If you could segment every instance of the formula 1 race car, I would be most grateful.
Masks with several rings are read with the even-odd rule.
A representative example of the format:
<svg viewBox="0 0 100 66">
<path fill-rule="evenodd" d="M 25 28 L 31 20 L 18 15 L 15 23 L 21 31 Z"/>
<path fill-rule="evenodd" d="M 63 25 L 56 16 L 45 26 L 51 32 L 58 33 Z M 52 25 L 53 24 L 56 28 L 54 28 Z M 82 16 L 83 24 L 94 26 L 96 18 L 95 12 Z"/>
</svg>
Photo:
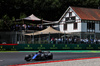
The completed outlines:
<svg viewBox="0 0 100 66">
<path fill-rule="evenodd" d="M 53 59 L 53 54 L 48 51 L 46 51 L 39 53 L 39 52 L 34 54 L 28 55 L 25 56 L 25 60 L 27 61 L 38 60 L 44 60 L 49 59 Z"/>
</svg>

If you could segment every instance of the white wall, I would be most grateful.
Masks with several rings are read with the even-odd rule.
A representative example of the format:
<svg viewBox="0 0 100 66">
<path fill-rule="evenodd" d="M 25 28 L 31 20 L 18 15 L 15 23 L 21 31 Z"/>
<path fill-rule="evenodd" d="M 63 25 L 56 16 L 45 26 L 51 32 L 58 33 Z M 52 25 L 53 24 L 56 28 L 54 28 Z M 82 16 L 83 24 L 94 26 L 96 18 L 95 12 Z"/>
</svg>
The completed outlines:
<svg viewBox="0 0 100 66">
<path fill-rule="evenodd" d="M 75 25 L 73 23 L 69 23 L 68 25 L 67 23 L 67 28 L 68 28 L 66 32 L 68 33 L 75 32 L 81 32 L 81 23 L 77 23 L 77 29 L 74 29 L 73 25 Z"/>
<path fill-rule="evenodd" d="M 60 24 L 59 28 L 60 26 L 60 31 L 63 32 L 65 31 L 66 33 L 77 32 L 81 32 L 81 23 L 77 23 L 77 27 L 79 28 L 75 29 L 73 27 L 74 24 L 72 23 L 68 23 L 67 26 L 67 30 L 63 30 L 64 27 L 63 24 Z"/>
<path fill-rule="evenodd" d="M 67 30 L 63 30 L 64 25 L 63 27 L 63 25 L 65 21 L 65 17 L 70 17 L 69 16 L 69 13 L 65 13 L 67 14 L 64 16 L 63 17 L 60 23 L 59 27 L 61 32 L 65 32 L 64 31 L 67 33 L 76 32 L 81 32 L 81 20 L 78 19 L 80 19 L 75 13 L 72 9 L 68 9 L 70 10 L 68 12 L 70 11 L 71 13 L 72 11 L 72 16 L 76 16 L 76 21 L 74 22 L 77 22 L 77 29 L 73 29 L 73 23 L 67 23 Z"/>
<path fill-rule="evenodd" d="M 87 32 L 87 23 L 81 23 L 81 32 Z"/>
<path fill-rule="evenodd" d="M 68 13 L 64 16 L 69 17 L 69 14 Z"/>
<path fill-rule="evenodd" d="M 60 23 L 59 28 L 61 32 L 64 32 L 63 28 L 64 26 L 63 25 L 65 21 L 65 17 L 69 17 L 69 13 L 68 12 L 72 12 L 72 16 L 76 16 L 76 21 L 74 22 L 77 22 L 78 26 L 77 25 L 78 28 L 77 29 L 73 29 L 73 23 L 67 23 L 67 30 L 64 31 L 67 33 L 80 32 L 87 32 L 88 31 L 87 28 L 87 23 L 85 22 L 81 22 L 81 20 L 79 16 L 70 8 L 68 8 L 66 12 L 67 12 L 66 15 L 64 16 L 63 17 Z M 95 33 L 100 33 L 99 27 L 99 23 L 95 23 Z M 90 31 L 91 31 L 91 30 L 90 29 Z"/>
<path fill-rule="evenodd" d="M 99 24 L 97 22 L 95 25 L 95 31 L 96 33 L 100 33 L 99 26 Z"/>
<path fill-rule="evenodd" d="M 60 24 L 59 27 L 60 31 L 63 32 L 64 32 L 63 29 L 63 24 Z"/>
</svg>

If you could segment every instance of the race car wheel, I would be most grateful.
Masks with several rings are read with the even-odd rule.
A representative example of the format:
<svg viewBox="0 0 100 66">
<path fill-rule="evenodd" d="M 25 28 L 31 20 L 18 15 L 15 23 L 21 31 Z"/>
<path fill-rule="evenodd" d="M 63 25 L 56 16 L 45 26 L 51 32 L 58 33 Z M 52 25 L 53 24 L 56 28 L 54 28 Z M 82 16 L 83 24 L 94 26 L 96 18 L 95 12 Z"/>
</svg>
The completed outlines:
<svg viewBox="0 0 100 66">
<path fill-rule="evenodd" d="M 49 57 L 51 58 L 49 59 L 53 59 L 53 55 Z"/>
<path fill-rule="evenodd" d="M 27 62 L 31 60 L 29 59 L 26 60 Z"/>
<path fill-rule="evenodd" d="M 31 55 L 26 55 L 25 58 L 26 61 L 30 61 L 31 59 Z"/>
<path fill-rule="evenodd" d="M 53 54 L 51 53 L 49 53 L 48 56 L 49 59 L 53 59 Z"/>
</svg>

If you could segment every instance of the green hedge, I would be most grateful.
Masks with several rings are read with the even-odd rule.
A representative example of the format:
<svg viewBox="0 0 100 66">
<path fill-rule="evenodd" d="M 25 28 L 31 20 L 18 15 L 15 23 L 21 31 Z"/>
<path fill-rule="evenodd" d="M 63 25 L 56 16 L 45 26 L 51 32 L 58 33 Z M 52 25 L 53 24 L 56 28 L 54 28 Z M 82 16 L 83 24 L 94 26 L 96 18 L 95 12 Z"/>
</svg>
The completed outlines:
<svg viewBox="0 0 100 66">
<path fill-rule="evenodd" d="M 38 49 L 45 50 L 99 50 L 100 48 L 100 44 L 20 44 L 16 45 L 0 45 L 0 51 L 10 51 L 8 50 L 12 51 L 16 51 L 29 50 L 40 50 Z"/>
</svg>

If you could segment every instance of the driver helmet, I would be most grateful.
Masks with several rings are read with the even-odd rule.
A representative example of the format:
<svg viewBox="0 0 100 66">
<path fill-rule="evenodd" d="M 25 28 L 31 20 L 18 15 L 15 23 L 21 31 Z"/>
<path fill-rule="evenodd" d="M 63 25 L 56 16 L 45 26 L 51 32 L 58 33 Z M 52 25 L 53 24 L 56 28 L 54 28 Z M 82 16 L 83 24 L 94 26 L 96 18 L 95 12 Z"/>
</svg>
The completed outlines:
<svg viewBox="0 0 100 66">
<path fill-rule="evenodd" d="M 41 49 L 40 51 L 39 49 L 39 53 L 42 53 Z"/>
</svg>

